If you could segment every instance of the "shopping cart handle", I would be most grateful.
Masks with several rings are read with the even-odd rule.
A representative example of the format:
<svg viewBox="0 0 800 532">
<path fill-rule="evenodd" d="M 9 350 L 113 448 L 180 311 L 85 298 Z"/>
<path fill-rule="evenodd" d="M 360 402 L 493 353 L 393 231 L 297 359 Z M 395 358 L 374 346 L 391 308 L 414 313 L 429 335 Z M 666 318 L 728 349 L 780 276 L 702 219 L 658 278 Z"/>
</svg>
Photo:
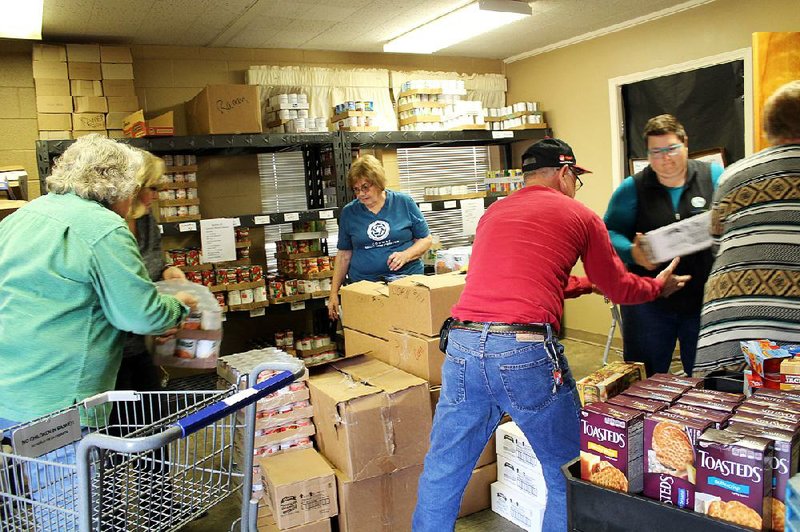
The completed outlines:
<svg viewBox="0 0 800 532">
<path fill-rule="evenodd" d="M 176 421 L 174 425 L 178 426 L 182 432 L 183 438 L 207 426 L 216 421 L 249 405 L 289 384 L 295 380 L 295 375 L 289 371 L 282 371 L 265 380 L 239 392 Z"/>
</svg>

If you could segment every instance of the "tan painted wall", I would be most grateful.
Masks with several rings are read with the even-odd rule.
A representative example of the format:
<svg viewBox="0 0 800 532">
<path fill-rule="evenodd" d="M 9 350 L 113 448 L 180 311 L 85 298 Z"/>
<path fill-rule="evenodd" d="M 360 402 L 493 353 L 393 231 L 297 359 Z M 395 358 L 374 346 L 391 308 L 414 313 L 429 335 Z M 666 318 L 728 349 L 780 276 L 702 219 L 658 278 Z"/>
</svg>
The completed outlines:
<svg viewBox="0 0 800 532">
<path fill-rule="evenodd" d="M 751 46 L 751 33 L 759 31 L 792 31 L 800 27 L 800 11 L 797 0 L 718 0 L 712 3 L 625 30 L 507 65 L 508 102 L 533 100 L 541 102 L 555 135 L 568 141 L 574 148 L 578 161 L 596 172 L 584 180 L 586 185 L 577 196 L 600 215 L 604 212 L 611 193 L 611 142 L 608 79 L 702 58 Z M 565 315 L 567 327 L 606 336 L 610 321 L 610 314 L 601 297 L 592 295 L 567 303 Z"/>
<path fill-rule="evenodd" d="M 403 70 L 439 70 L 466 73 L 501 73 L 503 69 L 502 61 L 482 59 L 401 54 L 374 54 L 274 49 L 248 49 L 151 46 L 133 46 L 135 84 L 141 105 L 148 112 L 175 110 L 176 134 L 185 134 L 183 102 L 195 96 L 206 84 L 244 83 L 245 71 L 252 65 L 302 65 L 326 67 L 367 67 Z M 32 41 L 0 40 L 0 166 L 23 165 L 30 176 L 29 186 L 32 198 L 39 194 L 38 175 L 35 153 L 35 142 L 38 137 L 34 85 L 32 75 Z"/>
</svg>

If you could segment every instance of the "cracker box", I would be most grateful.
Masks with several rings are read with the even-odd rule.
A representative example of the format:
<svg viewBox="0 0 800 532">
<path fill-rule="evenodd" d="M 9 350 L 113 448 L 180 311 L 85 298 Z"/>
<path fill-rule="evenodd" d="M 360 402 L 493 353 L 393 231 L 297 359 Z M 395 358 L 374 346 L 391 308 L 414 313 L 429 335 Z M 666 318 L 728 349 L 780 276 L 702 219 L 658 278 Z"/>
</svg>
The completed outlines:
<svg viewBox="0 0 800 532">
<path fill-rule="evenodd" d="M 641 387 L 631 387 L 623 392 L 623 394 L 628 396 L 659 401 L 672 404 L 678 400 L 682 395 L 678 392 L 672 392 L 653 390 Z"/>
<path fill-rule="evenodd" d="M 732 413 L 704 408 L 688 404 L 677 403 L 669 408 L 667 412 L 672 412 L 677 414 L 695 418 L 707 420 L 711 422 L 713 428 L 720 429 L 725 428 Z"/>
<path fill-rule="evenodd" d="M 755 395 L 745 400 L 743 405 L 758 405 L 767 408 L 792 411 L 793 412 L 800 412 L 800 403 L 798 403 L 783 397 L 769 396 Z"/>
<path fill-rule="evenodd" d="M 709 429 L 699 438 L 696 448 L 696 459 L 697 477 L 695 497 L 695 511 L 712 517 L 757 530 L 769 530 L 771 526 L 773 461 L 774 442 L 765 438 Z"/>
<path fill-rule="evenodd" d="M 690 508 L 694 507 L 695 475 L 696 469 L 694 447 L 701 433 L 711 425 L 710 421 L 682 415 L 672 412 L 665 411 L 647 415 L 644 422 L 644 496 L 681 508 Z"/>
<path fill-rule="evenodd" d="M 790 410 L 780 410 L 774 405 L 768 406 L 750 403 L 744 403 L 737 408 L 737 413 L 746 413 L 759 414 L 769 418 L 778 419 L 792 423 L 800 422 L 800 413 Z"/>
<path fill-rule="evenodd" d="M 774 444 L 773 464 L 773 474 L 772 527 L 774 531 L 783 531 L 786 511 L 785 504 L 787 483 L 797 469 L 800 455 L 800 440 L 797 435 L 790 432 L 744 424 L 736 424 L 729 426 L 725 431 L 745 435 L 758 436 L 772 440 Z"/>
<path fill-rule="evenodd" d="M 761 427 L 769 427 L 792 432 L 797 432 L 800 428 L 800 423 L 794 423 L 789 420 L 776 418 L 750 412 L 736 411 L 729 420 L 729 423 L 744 423 Z"/>
<path fill-rule="evenodd" d="M 772 397 L 780 398 L 786 401 L 792 401 L 790 402 L 800 403 L 800 393 L 794 391 L 778 390 L 761 388 L 756 390 L 755 391 L 753 396 L 757 398 Z"/>
<path fill-rule="evenodd" d="M 800 390 L 800 357 L 795 356 L 791 358 L 783 359 L 780 364 L 780 390 L 792 390 L 796 391 Z"/>
<path fill-rule="evenodd" d="M 685 394 L 676 401 L 676 404 L 684 404 L 712 410 L 716 410 L 728 413 L 729 414 L 733 413 L 739 405 L 739 403 L 719 400 L 709 396 L 701 397 Z"/>
<path fill-rule="evenodd" d="M 633 363 L 629 364 L 620 362 L 612 363 L 577 381 L 576 386 L 583 405 L 606 400 L 622 392 L 633 383 L 645 377 L 644 365 L 640 363 Z"/>
<path fill-rule="evenodd" d="M 643 430 L 644 412 L 605 403 L 600 402 L 587 405 L 581 410 L 580 439 L 581 478 L 600 486 L 624 492 L 638 492 L 642 490 L 643 450 Z"/>
<path fill-rule="evenodd" d="M 652 413 L 663 410 L 669 407 L 669 403 L 658 401 L 645 399 L 632 396 L 622 395 L 618 395 L 609 399 L 607 403 L 645 412 Z"/>
<path fill-rule="evenodd" d="M 741 403 L 745 398 L 744 394 L 725 392 L 715 390 L 701 389 L 689 390 L 685 395 L 707 399 L 714 399 L 728 402 Z"/>
<path fill-rule="evenodd" d="M 704 389 L 704 379 L 702 378 L 685 377 L 673 375 L 668 373 L 657 373 L 646 379 L 650 381 L 656 381 L 671 384 L 678 384 L 686 386 L 696 389 Z"/>
<path fill-rule="evenodd" d="M 635 385 L 655 390 L 677 391 L 683 393 L 693 389 L 693 387 L 688 385 L 677 382 L 668 382 L 655 379 L 648 379 L 635 384 Z"/>
</svg>

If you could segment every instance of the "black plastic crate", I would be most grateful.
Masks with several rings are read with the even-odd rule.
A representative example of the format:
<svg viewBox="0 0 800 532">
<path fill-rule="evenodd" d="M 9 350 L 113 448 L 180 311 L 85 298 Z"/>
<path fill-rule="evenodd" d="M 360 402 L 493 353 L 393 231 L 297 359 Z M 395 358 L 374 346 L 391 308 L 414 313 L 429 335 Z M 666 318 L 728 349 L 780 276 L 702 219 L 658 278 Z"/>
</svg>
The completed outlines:
<svg viewBox="0 0 800 532">
<path fill-rule="evenodd" d="M 568 532 L 742 532 L 751 532 L 753 530 L 707 517 L 701 514 L 682 509 L 640 496 L 608 489 L 590 483 L 580 479 L 580 460 L 576 459 L 562 466 L 562 471 L 567 481 Z"/>
</svg>

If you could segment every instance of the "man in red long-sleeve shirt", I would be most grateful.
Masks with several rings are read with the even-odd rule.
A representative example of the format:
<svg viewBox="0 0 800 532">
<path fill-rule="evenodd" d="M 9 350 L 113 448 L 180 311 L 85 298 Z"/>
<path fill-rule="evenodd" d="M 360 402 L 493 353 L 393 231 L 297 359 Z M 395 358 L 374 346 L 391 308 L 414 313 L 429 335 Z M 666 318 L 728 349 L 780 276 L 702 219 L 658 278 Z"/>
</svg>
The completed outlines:
<svg viewBox="0 0 800 532">
<path fill-rule="evenodd" d="M 640 277 L 629 273 L 614 251 L 603 221 L 590 209 L 573 199 L 585 169 L 577 166 L 571 147 L 559 139 L 546 139 L 533 144 L 522 156 L 525 188 L 492 205 L 479 222 L 464 291 L 442 333 L 447 342 L 440 399 L 436 409 L 430 447 L 419 484 L 417 505 L 413 522 L 414 532 L 452 530 L 464 491 L 473 468 L 504 412 L 508 412 L 525 434 L 539 460 L 549 493 L 542 528 L 546 532 L 567 530 L 565 482 L 559 467 L 579 455 L 579 401 L 563 349 L 556 338 L 563 310 L 563 299 L 591 292 L 594 285 L 615 303 L 641 304 L 680 289 L 689 277 L 673 275 L 677 259 L 655 278 Z M 569 276 L 579 257 L 583 262 L 588 279 Z"/>
</svg>

